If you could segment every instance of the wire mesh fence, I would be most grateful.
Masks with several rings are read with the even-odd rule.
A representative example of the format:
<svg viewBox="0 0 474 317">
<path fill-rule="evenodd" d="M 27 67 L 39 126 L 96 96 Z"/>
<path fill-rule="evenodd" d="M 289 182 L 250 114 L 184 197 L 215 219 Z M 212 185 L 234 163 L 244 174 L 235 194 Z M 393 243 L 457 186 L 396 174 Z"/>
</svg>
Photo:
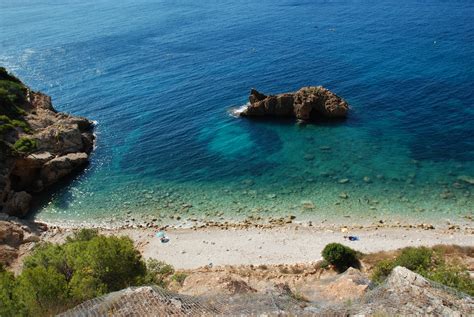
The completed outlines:
<svg viewBox="0 0 474 317">
<path fill-rule="evenodd" d="M 90 300 L 60 315 L 65 317 L 70 316 L 141 316 L 253 316 L 265 314 L 274 316 L 295 315 L 303 315 L 307 313 L 305 310 L 309 305 L 288 295 L 273 293 L 212 296 L 190 296 L 173 293 L 156 286 L 147 286 L 145 287 L 133 287 Z"/>
<path fill-rule="evenodd" d="M 295 295 L 287 288 L 277 288 L 264 292 L 255 292 L 240 294 L 226 294 L 203 296 L 191 296 L 171 292 L 157 286 L 133 287 L 90 300 L 60 315 L 65 317 L 76 316 L 84 317 L 101 316 L 115 316 L 120 317 L 145 316 L 316 316 L 382 315 L 447 316 L 474 316 L 474 301 L 471 296 L 426 279 L 404 268 L 397 269 L 385 282 L 369 290 L 365 295 L 355 300 L 342 302 L 325 300 L 317 301 L 308 301 Z"/>
</svg>

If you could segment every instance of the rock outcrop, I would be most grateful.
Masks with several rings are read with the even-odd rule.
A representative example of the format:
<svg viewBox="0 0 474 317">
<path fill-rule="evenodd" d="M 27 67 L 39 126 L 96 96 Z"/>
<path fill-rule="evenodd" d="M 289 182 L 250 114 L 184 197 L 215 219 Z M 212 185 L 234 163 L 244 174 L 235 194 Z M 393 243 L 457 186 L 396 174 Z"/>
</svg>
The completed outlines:
<svg viewBox="0 0 474 317">
<path fill-rule="evenodd" d="M 358 315 L 375 315 L 383 312 L 385 315 L 436 316 L 471 316 L 474 312 L 474 300 L 470 296 L 428 280 L 418 274 L 399 266 L 394 269 L 383 285 L 375 289 L 364 298 L 362 302 L 362 309 L 357 312 Z"/>
<path fill-rule="evenodd" d="M 4 113 L 8 114 L 8 106 L 15 111 L 11 118 L 6 115 L 0 116 L 0 126 L 4 124 L 0 138 L 0 212 L 19 217 L 23 217 L 28 213 L 33 196 L 62 179 L 71 175 L 84 168 L 88 163 L 89 155 L 93 148 L 94 139 L 92 122 L 85 118 L 72 116 L 67 114 L 58 112 L 53 108 L 50 97 L 39 92 L 32 91 L 18 80 L 13 77 L 14 81 L 13 85 L 19 84 L 22 89 L 22 102 L 13 106 L 9 100 L 0 98 L 0 104 Z M 8 76 L 5 70 L 1 69 L 3 76 Z M 21 140 L 25 141 L 26 147 L 22 147 Z"/>
<path fill-rule="evenodd" d="M 48 229 L 45 224 L 26 222 L 4 215 L 0 219 L 0 265 L 11 266 L 16 261 L 18 257 L 24 253 L 26 253 L 33 244 L 39 241 L 41 233 Z"/>
<path fill-rule="evenodd" d="M 312 86 L 308 87 L 304 87 L 293 93 L 286 93 L 275 95 L 265 95 L 252 88 L 249 98 L 249 103 L 247 107 L 240 112 L 241 116 L 253 117 L 264 116 L 290 117 L 295 117 L 300 120 L 308 121 L 313 119 L 322 118 L 338 118 L 345 117 L 349 109 L 349 105 L 346 101 L 327 89 L 321 86 Z"/>
</svg>

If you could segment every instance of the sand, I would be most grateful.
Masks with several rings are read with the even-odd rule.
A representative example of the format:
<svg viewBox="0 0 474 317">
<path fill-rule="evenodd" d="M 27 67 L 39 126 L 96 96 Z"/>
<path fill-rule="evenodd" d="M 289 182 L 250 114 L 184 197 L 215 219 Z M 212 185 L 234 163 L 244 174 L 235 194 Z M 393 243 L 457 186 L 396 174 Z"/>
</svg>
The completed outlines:
<svg viewBox="0 0 474 317">
<path fill-rule="evenodd" d="M 321 252 L 325 245 L 332 242 L 344 243 L 356 250 L 366 253 L 394 250 L 400 248 L 410 246 L 432 246 L 438 244 L 454 244 L 462 246 L 474 246 L 474 235 L 472 230 L 458 230 L 454 231 L 439 229 L 426 230 L 419 228 L 372 228 L 354 229 L 347 232 L 314 227 L 307 227 L 290 225 L 266 229 L 256 228 L 230 228 L 226 230 L 218 228 L 184 229 L 170 229 L 165 231 L 170 241 L 164 244 L 154 235 L 159 229 L 129 228 L 106 230 L 100 230 L 104 234 L 126 235 L 130 237 L 135 243 L 145 258 L 152 258 L 164 261 L 172 265 L 177 269 L 192 269 L 208 265 L 217 266 L 225 265 L 268 264 L 290 264 L 316 261 L 321 259 Z M 71 229 L 51 230 L 45 239 L 49 241 L 60 242 L 71 233 Z M 354 235 L 359 237 L 360 241 L 349 241 L 344 239 L 343 235 Z"/>
</svg>

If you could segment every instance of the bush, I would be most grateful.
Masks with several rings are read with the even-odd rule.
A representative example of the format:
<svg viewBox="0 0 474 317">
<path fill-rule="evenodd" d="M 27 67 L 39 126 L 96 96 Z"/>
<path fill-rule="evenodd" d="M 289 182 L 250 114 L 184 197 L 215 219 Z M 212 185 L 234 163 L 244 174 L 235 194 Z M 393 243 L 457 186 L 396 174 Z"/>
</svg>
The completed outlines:
<svg viewBox="0 0 474 317">
<path fill-rule="evenodd" d="M 388 276 L 396 265 L 394 261 L 392 260 L 381 260 L 374 268 L 371 278 L 374 283 L 379 284 Z"/>
<path fill-rule="evenodd" d="M 322 255 L 325 260 L 336 268 L 337 271 L 342 272 L 348 269 L 349 267 L 360 268 L 360 263 L 358 259 L 358 256 L 356 251 L 348 247 L 338 243 L 331 243 L 326 245 L 322 252 Z"/>
<path fill-rule="evenodd" d="M 13 148 L 16 152 L 24 154 L 27 154 L 32 152 L 37 148 L 37 144 L 36 140 L 25 137 L 22 137 L 16 141 L 13 146 Z"/>
<path fill-rule="evenodd" d="M 427 278 L 439 283 L 459 290 L 474 297 L 474 281 L 471 277 L 467 269 L 461 266 L 449 266 L 444 264 L 439 266 L 432 271 L 427 274 Z"/>
<path fill-rule="evenodd" d="M 67 242 L 88 241 L 91 240 L 99 235 L 99 233 L 97 229 L 82 229 L 79 231 L 75 232 L 72 236 L 68 236 L 66 239 Z"/>
<path fill-rule="evenodd" d="M 68 297 L 68 287 L 66 277 L 62 274 L 58 272 L 52 267 L 47 267 L 49 268 L 39 266 L 34 268 L 25 269 L 18 279 L 18 284 L 14 291 L 16 297 L 19 303 L 27 307 L 29 316 L 52 315 L 61 312 L 66 304 Z"/>
<path fill-rule="evenodd" d="M 5 115 L 11 118 L 19 117 L 25 114 L 24 110 L 22 109 L 24 104 L 26 100 L 26 87 L 18 83 L 5 80 L 0 80 L 0 115 Z"/>
<path fill-rule="evenodd" d="M 397 257 L 396 261 L 396 265 L 404 267 L 412 271 L 421 273 L 422 272 L 426 272 L 431 266 L 432 262 L 434 259 L 433 255 L 434 255 L 432 250 L 425 247 L 419 247 L 417 248 L 413 247 L 409 247 L 402 250 L 401 254 Z"/>
<path fill-rule="evenodd" d="M 177 282 L 178 284 L 183 285 L 184 282 L 187 277 L 187 274 L 183 273 L 175 273 L 171 278 L 172 280 Z"/>
<path fill-rule="evenodd" d="M 12 124 L 8 123 L 0 123 L 0 137 L 4 135 L 5 133 L 14 129 L 15 128 Z"/>
<path fill-rule="evenodd" d="M 382 283 L 396 266 L 402 266 L 438 283 L 457 289 L 470 295 L 474 295 L 474 283 L 465 267 L 451 263 L 447 264 L 444 260 L 442 254 L 425 247 L 410 247 L 402 250 L 400 254 L 394 259 L 381 261 L 375 266 L 371 276 L 372 281 L 377 284 Z"/>
<path fill-rule="evenodd" d="M 0 305 L 0 316 L 9 316 L 9 311 L 20 311 L 22 307 L 27 315 L 36 316 L 50 315 L 58 313 L 89 299 L 134 285 L 141 285 L 145 279 L 146 273 L 146 267 L 138 251 L 134 248 L 133 243 L 128 237 L 108 237 L 100 235 L 94 230 L 86 229 L 78 232 L 61 245 L 46 243 L 37 247 L 30 256 L 25 259 L 23 271 L 16 281 L 7 273 L 0 273 L 0 301 L 5 302 L 5 305 Z"/>
<path fill-rule="evenodd" d="M 147 274 L 145 278 L 145 284 L 155 284 L 161 287 L 165 288 L 168 284 L 166 280 L 171 275 L 175 273 L 174 267 L 164 262 L 153 259 L 149 259 L 147 262 Z"/>
<path fill-rule="evenodd" d="M 13 274 L 4 270 L 3 266 L 0 265 L 0 316 L 6 316 L 4 317 L 14 316 L 25 315 L 26 311 L 24 306 L 17 302 L 16 298 L 14 296 L 13 291 L 16 286 L 16 282 Z"/>
<path fill-rule="evenodd" d="M 23 84 L 22 83 L 18 78 L 14 76 L 9 73 L 8 72 L 4 67 L 0 67 L 0 80 L 4 80 L 14 82 L 19 84 Z"/>
</svg>

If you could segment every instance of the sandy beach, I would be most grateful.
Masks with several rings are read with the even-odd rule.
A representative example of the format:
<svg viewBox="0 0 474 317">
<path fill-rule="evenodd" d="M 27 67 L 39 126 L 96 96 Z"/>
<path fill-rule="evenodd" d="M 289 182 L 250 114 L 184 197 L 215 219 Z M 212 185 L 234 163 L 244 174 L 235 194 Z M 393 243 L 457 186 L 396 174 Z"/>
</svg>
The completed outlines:
<svg viewBox="0 0 474 317">
<path fill-rule="evenodd" d="M 439 244 L 454 244 L 462 246 L 473 246 L 474 236 L 472 229 L 466 228 L 462 230 L 407 228 L 376 228 L 378 227 L 345 230 L 314 227 L 307 227 L 291 224 L 291 225 L 268 228 L 230 228 L 226 230 L 218 228 L 182 229 L 169 229 L 165 231 L 170 240 L 166 243 L 162 243 L 155 235 L 158 229 L 146 228 L 100 229 L 101 233 L 129 236 L 134 242 L 145 258 L 152 258 L 164 261 L 172 265 L 177 269 L 192 269 L 204 266 L 238 265 L 283 264 L 305 263 L 320 260 L 322 248 L 329 243 L 334 242 L 344 243 L 354 249 L 366 253 L 392 250 L 409 246 L 431 246 Z M 62 242 L 67 235 L 71 234 L 72 229 L 52 229 L 46 235 L 45 240 L 55 242 Z M 343 238 L 347 235 L 357 236 L 360 241 L 349 241 Z"/>
</svg>

